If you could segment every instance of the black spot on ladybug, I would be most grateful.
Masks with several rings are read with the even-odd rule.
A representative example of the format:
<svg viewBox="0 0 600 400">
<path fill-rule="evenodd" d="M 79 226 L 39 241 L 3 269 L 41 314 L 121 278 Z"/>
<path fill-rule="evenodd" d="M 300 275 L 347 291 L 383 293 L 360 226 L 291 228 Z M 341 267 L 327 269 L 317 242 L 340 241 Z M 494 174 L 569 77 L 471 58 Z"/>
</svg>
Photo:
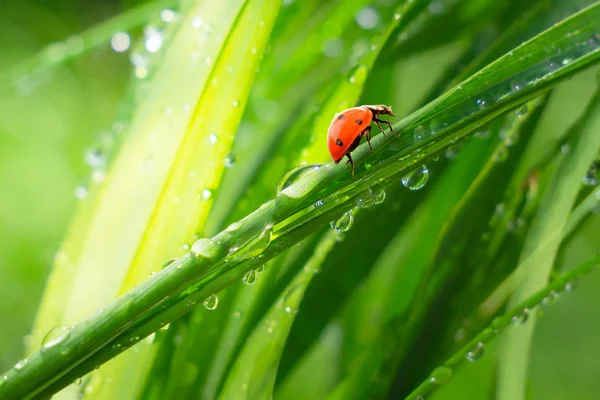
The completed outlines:
<svg viewBox="0 0 600 400">
<path fill-rule="evenodd" d="M 355 121 L 358 125 L 362 125 L 363 121 L 359 119 L 356 119 Z"/>
<path fill-rule="evenodd" d="M 345 118 L 344 114 L 342 113 L 340 113 L 337 117 L 338 120 L 344 120 Z"/>
<path fill-rule="evenodd" d="M 336 138 L 335 144 L 339 146 L 343 146 L 343 142 L 338 138 L 337 140 Z"/>
</svg>

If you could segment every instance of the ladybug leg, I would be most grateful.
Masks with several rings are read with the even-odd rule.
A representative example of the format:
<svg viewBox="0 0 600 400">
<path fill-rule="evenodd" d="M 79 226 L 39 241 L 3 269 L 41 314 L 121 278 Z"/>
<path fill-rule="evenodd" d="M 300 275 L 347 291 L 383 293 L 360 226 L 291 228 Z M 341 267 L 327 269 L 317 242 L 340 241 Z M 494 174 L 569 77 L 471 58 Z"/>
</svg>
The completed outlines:
<svg viewBox="0 0 600 400">
<path fill-rule="evenodd" d="M 363 135 L 366 136 L 367 141 L 369 146 L 372 152 L 373 151 L 375 150 L 372 147 L 370 142 L 371 138 L 371 126 L 369 126 L 363 131 Z"/>
<path fill-rule="evenodd" d="M 352 176 L 354 176 L 354 164 L 351 156 L 349 152 L 345 154 L 347 155 L 348 161 L 347 160 L 346 164 L 350 163 L 351 164 L 351 168 Z"/>
<path fill-rule="evenodd" d="M 379 122 L 387 124 L 390 130 L 394 136 L 398 136 L 394 133 L 392 126 L 390 122 L 385 120 L 382 120 L 375 118 L 373 120 L 378 127 L 382 132 L 383 134 L 383 131 L 380 125 L 379 126 Z"/>
</svg>

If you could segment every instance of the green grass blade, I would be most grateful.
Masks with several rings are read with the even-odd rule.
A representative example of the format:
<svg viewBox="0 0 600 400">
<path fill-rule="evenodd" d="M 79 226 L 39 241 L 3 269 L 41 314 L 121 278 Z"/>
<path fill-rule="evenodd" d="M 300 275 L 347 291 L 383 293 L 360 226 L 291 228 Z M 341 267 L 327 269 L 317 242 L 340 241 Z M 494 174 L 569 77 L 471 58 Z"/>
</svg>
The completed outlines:
<svg viewBox="0 0 600 400">
<path fill-rule="evenodd" d="M 600 138 L 597 134 L 600 124 L 600 91 L 598 91 L 585 112 L 580 128 L 580 134 L 574 138 L 571 151 L 565 155 L 543 196 L 541 204 L 528 235 L 521 255 L 519 269 L 514 273 L 521 278 L 515 285 L 515 293 L 511 296 L 510 305 L 517 304 L 545 285 L 549 278 L 561 242 L 568 217 L 575 202 L 581 180 L 600 149 Z M 499 361 L 497 394 L 500 399 L 525 399 L 528 362 L 535 325 L 535 319 L 522 330 L 509 330 L 503 338 Z"/>
<path fill-rule="evenodd" d="M 243 399 L 270 398 L 273 391 L 280 357 L 296 313 L 306 289 L 313 277 L 318 271 L 323 260 L 337 242 L 337 233 L 329 230 L 316 248 L 314 254 L 307 263 L 297 274 L 261 321 L 249 336 L 232 369 L 219 396 L 220 399 L 239 398 Z"/>
<path fill-rule="evenodd" d="M 483 353 L 485 345 L 492 341 L 497 335 L 503 331 L 523 329 L 533 322 L 524 323 L 530 319 L 531 312 L 541 305 L 544 300 L 553 297 L 558 293 L 571 290 L 574 281 L 584 279 L 597 267 L 600 260 L 600 256 L 595 256 L 583 264 L 559 276 L 521 302 L 493 320 L 491 324 L 484 329 L 466 344 L 457 351 L 441 366 L 436 369 L 413 391 L 405 398 L 409 400 L 417 400 L 430 395 L 451 377 L 453 371 L 466 361 L 476 361 Z M 510 328 L 510 324 L 524 324 L 521 326 Z M 442 373 L 446 379 L 440 382 Z"/>
</svg>

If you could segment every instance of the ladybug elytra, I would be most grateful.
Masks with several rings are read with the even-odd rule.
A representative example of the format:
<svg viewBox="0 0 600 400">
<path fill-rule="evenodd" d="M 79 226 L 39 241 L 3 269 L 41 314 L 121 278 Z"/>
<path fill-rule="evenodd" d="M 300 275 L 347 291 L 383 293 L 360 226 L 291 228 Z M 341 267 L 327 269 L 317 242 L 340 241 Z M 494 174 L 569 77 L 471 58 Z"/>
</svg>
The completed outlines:
<svg viewBox="0 0 600 400">
<path fill-rule="evenodd" d="M 365 105 L 357 107 L 351 108 L 341 112 L 332 120 L 328 130 L 328 149 L 333 160 L 337 165 L 345 155 L 352 167 L 352 174 L 354 177 L 354 163 L 350 153 L 358 147 L 363 136 L 366 136 L 369 147 L 373 150 L 370 143 L 371 135 L 371 127 L 370 123 L 374 122 L 381 132 L 385 135 L 380 123 L 384 123 L 388 125 L 391 132 L 394 133 L 390 122 L 377 118 L 381 115 L 386 115 L 395 116 L 392 112 L 391 107 L 384 105 Z"/>
</svg>

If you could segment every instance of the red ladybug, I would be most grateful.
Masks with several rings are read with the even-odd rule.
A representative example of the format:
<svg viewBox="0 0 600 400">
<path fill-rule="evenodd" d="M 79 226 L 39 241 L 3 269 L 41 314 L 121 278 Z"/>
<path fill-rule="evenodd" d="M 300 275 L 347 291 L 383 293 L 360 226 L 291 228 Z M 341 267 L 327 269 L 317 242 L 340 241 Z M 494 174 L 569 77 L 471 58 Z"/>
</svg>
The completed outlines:
<svg viewBox="0 0 600 400">
<path fill-rule="evenodd" d="M 371 128 L 370 123 L 373 121 L 383 134 L 384 132 L 379 123 L 384 123 L 388 125 L 391 132 L 394 133 L 390 122 L 378 119 L 379 115 L 386 115 L 395 116 L 392 112 L 392 108 L 384 105 L 364 105 L 357 107 L 348 109 L 338 114 L 332 121 L 328 130 L 328 146 L 331 157 L 336 164 L 340 162 L 343 157 L 347 155 L 348 161 L 352 166 L 352 174 L 354 177 L 354 164 L 352 159 L 350 153 L 357 148 L 360 143 L 362 137 L 366 136 L 369 147 L 373 150 L 370 143 L 371 135 Z"/>
</svg>

